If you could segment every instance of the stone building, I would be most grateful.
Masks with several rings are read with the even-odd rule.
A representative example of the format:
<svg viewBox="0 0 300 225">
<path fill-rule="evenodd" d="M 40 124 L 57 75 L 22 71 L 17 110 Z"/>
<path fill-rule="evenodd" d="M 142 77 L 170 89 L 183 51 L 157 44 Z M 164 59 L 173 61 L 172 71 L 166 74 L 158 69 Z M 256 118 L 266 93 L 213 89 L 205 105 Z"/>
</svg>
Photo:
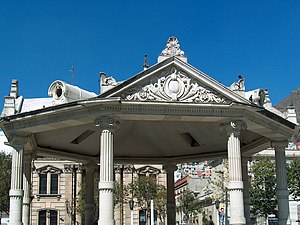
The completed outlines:
<svg viewBox="0 0 300 225">
<path fill-rule="evenodd" d="M 119 82 L 103 73 L 100 74 L 100 94 L 92 93 L 61 81 L 56 81 L 51 84 L 49 90 L 49 98 L 26 99 L 19 95 L 18 82 L 13 80 L 10 95 L 6 96 L 0 125 L 13 149 L 12 180 L 10 194 L 10 223 L 14 225 L 29 224 L 31 192 L 31 157 L 53 157 L 81 163 L 85 169 L 85 181 L 87 193 L 85 201 L 85 224 L 92 225 L 95 214 L 93 205 L 94 187 L 93 179 L 95 166 L 99 164 L 100 168 L 98 188 L 99 198 L 99 215 L 97 215 L 98 225 L 114 225 L 116 218 L 114 214 L 114 164 L 134 164 L 161 165 L 166 173 L 167 199 L 167 225 L 176 224 L 174 185 L 174 172 L 178 163 L 202 161 L 206 160 L 228 158 L 229 168 L 229 181 L 228 190 L 230 198 L 231 225 L 250 224 L 249 196 L 247 194 L 247 160 L 254 154 L 271 146 L 275 148 L 275 159 L 277 172 L 279 221 L 280 225 L 286 224 L 289 216 L 288 197 L 285 164 L 285 148 L 289 139 L 298 131 L 291 112 L 282 113 L 273 107 L 267 89 L 245 90 L 244 78 L 240 76 L 238 81 L 227 87 L 188 63 L 188 59 L 180 48 L 177 38 L 171 37 L 158 59 L 158 63 L 149 67 L 145 66 L 144 70 L 123 82 Z"/>
</svg>

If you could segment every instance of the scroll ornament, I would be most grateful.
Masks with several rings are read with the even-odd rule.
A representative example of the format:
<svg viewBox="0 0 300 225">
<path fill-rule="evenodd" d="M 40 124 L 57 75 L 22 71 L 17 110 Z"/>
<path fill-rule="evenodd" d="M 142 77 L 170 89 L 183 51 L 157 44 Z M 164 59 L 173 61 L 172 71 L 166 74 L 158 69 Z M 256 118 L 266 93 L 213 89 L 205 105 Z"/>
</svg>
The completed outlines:
<svg viewBox="0 0 300 225">
<path fill-rule="evenodd" d="M 156 83 L 152 83 L 141 88 L 139 88 L 137 92 L 125 96 L 125 100 L 152 101 L 177 101 L 184 102 L 207 103 L 225 103 L 226 100 L 216 93 L 203 87 L 196 83 L 192 83 L 192 80 L 181 72 L 179 72 L 173 67 L 169 75 L 163 76 L 158 79 Z"/>
</svg>

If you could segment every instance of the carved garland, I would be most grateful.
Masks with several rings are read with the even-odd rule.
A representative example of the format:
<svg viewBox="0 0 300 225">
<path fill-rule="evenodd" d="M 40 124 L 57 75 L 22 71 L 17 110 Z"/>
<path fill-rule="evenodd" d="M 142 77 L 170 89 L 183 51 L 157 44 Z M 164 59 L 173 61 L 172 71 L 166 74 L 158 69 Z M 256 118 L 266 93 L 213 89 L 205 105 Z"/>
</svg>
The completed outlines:
<svg viewBox="0 0 300 225">
<path fill-rule="evenodd" d="M 223 103 L 227 101 L 219 95 L 203 87 L 196 83 L 192 83 L 190 78 L 178 71 L 173 67 L 170 74 L 159 78 L 156 83 L 153 83 L 141 88 L 135 93 L 125 96 L 125 100 L 135 100 L 144 101 L 148 100 L 165 101 L 178 101 L 185 102 L 208 103 Z"/>
</svg>

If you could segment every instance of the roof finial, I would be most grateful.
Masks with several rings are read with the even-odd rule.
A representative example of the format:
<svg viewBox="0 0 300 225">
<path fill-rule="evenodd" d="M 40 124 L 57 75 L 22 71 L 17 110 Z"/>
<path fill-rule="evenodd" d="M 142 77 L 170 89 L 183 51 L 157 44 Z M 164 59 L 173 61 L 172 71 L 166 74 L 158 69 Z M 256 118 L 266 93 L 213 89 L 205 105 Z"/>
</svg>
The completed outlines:
<svg viewBox="0 0 300 225">
<path fill-rule="evenodd" d="M 75 77 L 75 71 L 74 66 L 73 64 L 71 70 L 68 71 L 71 72 L 72 76 L 72 83 L 74 86 L 75 82 L 74 79 L 75 79 L 74 75 Z"/>
<path fill-rule="evenodd" d="M 173 36 L 168 39 L 168 42 L 165 48 L 161 53 L 158 58 L 158 62 L 161 62 L 166 59 L 171 57 L 175 56 L 181 60 L 185 62 L 187 62 L 187 58 L 184 54 L 184 51 L 181 50 L 180 47 L 178 39 L 175 37 Z"/>
<path fill-rule="evenodd" d="M 178 39 L 175 37 L 173 36 L 168 39 L 168 42 L 164 50 L 163 50 L 161 54 L 163 55 L 178 56 L 184 56 L 184 50 L 183 52 L 180 48 L 180 45 Z"/>
<path fill-rule="evenodd" d="M 145 71 L 148 67 L 149 68 L 147 56 L 147 54 L 145 54 L 144 57 L 144 62 L 143 67 Z"/>
</svg>

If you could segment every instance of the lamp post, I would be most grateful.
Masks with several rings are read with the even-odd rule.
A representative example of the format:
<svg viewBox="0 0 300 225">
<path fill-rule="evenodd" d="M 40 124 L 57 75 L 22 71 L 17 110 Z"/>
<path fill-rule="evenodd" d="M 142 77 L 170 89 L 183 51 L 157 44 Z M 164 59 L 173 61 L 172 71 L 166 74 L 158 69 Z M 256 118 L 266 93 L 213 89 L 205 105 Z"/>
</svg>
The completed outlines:
<svg viewBox="0 0 300 225">
<path fill-rule="evenodd" d="M 215 201 L 215 205 L 217 212 L 217 225 L 218 225 L 220 224 L 219 215 L 220 217 L 219 213 L 220 201 L 218 200 Z"/>
<path fill-rule="evenodd" d="M 134 217 L 133 212 L 134 207 L 133 192 L 133 176 L 134 168 L 133 164 L 131 170 L 132 174 L 131 187 L 132 188 L 131 191 L 131 198 L 128 203 L 129 203 L 129 207 L 131 211 L 131 225 L 133 225 L 133 215 Z"/>
<path fill-rule="evenodd" d="M 129 201 L 129 205 L 131 212 L 131 225 L 133 225 L 133 214 L 134 204 L 133 195 Z"/>
</svg>

